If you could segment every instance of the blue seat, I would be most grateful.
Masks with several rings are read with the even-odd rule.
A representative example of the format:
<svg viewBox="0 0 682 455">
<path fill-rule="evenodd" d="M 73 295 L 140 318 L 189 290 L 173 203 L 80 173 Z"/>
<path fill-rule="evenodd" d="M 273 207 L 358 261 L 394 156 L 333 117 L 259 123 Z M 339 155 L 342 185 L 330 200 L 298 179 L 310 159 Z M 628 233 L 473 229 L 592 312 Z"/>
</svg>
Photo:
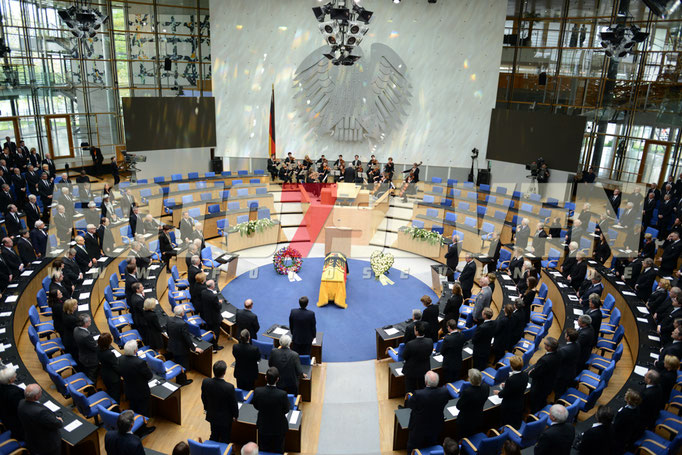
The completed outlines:
<svg viewBox="0 0 682 455">
<path fill-rule="evenodd" d="M 222 237 L 226 237 L 227 235 L 226 229 L 229 227 L 229 221 L 226 219 L 218 219 L 216 223 L 217 228 L 218 232 L 218 235 Z"/>
<path fill-rule="evenodd" d="M 235 395 L 238 402 L 243 403 L 250 403 L 253 398 L 253 390 L 246 391 L 239 388 L 235 388 Z"/>
<path fill-rule="evenodd" d="M 443 455 L 444 453 L 443 447 L 439 445 L 431 446 L 432 447 L 414 449 L 413 454 L 414 455 Z"/>
<path fill-rule="evenodd" d="M 497 198 L 496 196 L 488 195 L 485 198 L 485 202 L 488 204 L 496 204 L 497 200 Z"/>
<path fill-rule="evenodd" d="M 458 181 L 459 180 L 453 179 L 448 179 L 447 181 L 447 185 L 450 186 L 452 186 L 457 185 Z"/>
<path fill-rule="evenodd" d="M 522 449 L 535 444 L 538 438 L 547 425 L 548 416 L 545 416 L 529 423 L 523 421 L 518 431 L 510 425 L 506 425 L 503 429 L 504 433 L 507 434 L 508 438 L 521 447 Z"/>
<path fill-rule="evenodd" d="M 539 202 L 541 201 L 541 195 L 536 193 L 530 193 L 529 196 L 530 201 Z"/>
<path fill-rule="evenodd" d="M 437 218 L 438 216 L 438 210 L 433 208 L 428 208 L 426 211 L 426 216 L 429 217 Z"/>
<path fill-rule="evenodd" d="M 442 178 L 440 177 L 432 177 L 431 179 L 431 183 L 435 183 L 439 184 L 442 183 Z"/>
<path fill-rule="evenodd" d="M 259 350 L 261 354 L 261 358 L 266 359 L 268 359 L 271 352 L 273 348 L 274 347 L 272 343 L 270 342 L 261 341 L 256 339 L 252 339 L 252 344 L 256 346 Z"/>
<path fill-rule="evenodd" d="M 470 209 L 470 204 L 467 202 L 459 202 L 457 206 L 457 209 L 463 211 L 469 211 Z"/>
<path fill-rule="evenodd" d="M 445 192 L 444 191 L 443 187 L 438 186 L 434 186 L 436 187 L 433 187 L 433 192 L 437 194 L 441 195 Z"/>
<path fill-rule="evenodd" d="M 51 283 L 51 278 L 50 276 L 46 276 L 42 281 L 42 287 L 43 289 L 46 293 L 49 292 L 49 288 Z"/>
<path fill-rule="evenodd" d="M 232 201 L 227 203 L 227 209 L 231 211 L 234 210 L 238 210 L 240 209 L 240 205 L 239 201 Z"/>
<path fill-rule="evenodd" d="M 468 192 L 467 197 L 468 199 L 477 200 L 477 194 L 474 192 Z"/>
<path fill-rule="evenodd" d="M 80 413 L 87 418 L 95 417 L 97 422 L 98 410 L 99 407 L 103 407 L 107 409 L 111 409 L 118 406 L 117 402 L 104 391 L 99 391 L 89 396 L 87 396 L 70 384 L 67 384 L 67 389 Z"/>
<path fill-rule="evenodd" d="M 443 235 L 444 231 L 444 227 L 440 225 L 433 225 L 430 231 Z"/>
<path fill-rule="evenodd" d="M 546 201 L 546 204 L 557 208 L 559 200 L 555 198 L 548 197 Z"/>
<path fill-rule="evenodd" d="M 231 176 L 231 171 L 223 171 L 221 174 L 221 176 L 226 177 Z"/>
<path fill-rule="evenodd" d="M 54 323 L 50 321 L 41 322 L 38 311 L 35 306 L 31 306 L 28 311 L 29 317 L 31 324 L 34 328 L 39 336 L 40 337 L 49 337 L 55 334 Z"/>
<path fill-rule="evenodd" d="M 431 203 L 431 204 L 435 202 L 435 199 L 433 195 L 431 195 L 425 194 L 423 197 L 423 202 L 426 203 Z"/>
<path fill-rule="evenodd" d="M 550 248 L 550 250 L 548 254 L 548 259 L 546 260 L 542 260 L 541 263 L 543 268 L 553 268 L 557 267 L 558 263 L 558 261 L 561 255 L 560 251 L 557 250 L 553 248 Z"/>
<path fill-rule="evenodd" d="M 181 290 L 189 287 L 189 281 L 184 279 L 181 279 L 179 275 L 179 270 L 178 272 L 177 266 L 174 265 L 171 269 L 171 274 L 173 278 L 176 287 Z"/>
<path fill-rule="evenodd" d="M 201 193 L 200 196 L 200 200 L 203 201 L 208 201 L 212 200 L 212 194 L 209 192 L 205 193 Z"/>
<path fill-rule="evenodd" d="M 551 211 L 550 209 L 542 208 L 541 208 L 538 213 L 541 218 L 545 219 L 551 217 L 552 212 Z"/>
<path fill-rule="evenodd" d="M 148 198 L 152 196 L 152 189 L 150 188 L 144 188 L 140 190 L 140 196 L 143 202 L 147 202 Z"/>
<path fill-rule="evenodd" d="M 197 172 L 191 172 L 189 173 L 188 174 L 188 179 L 195 179 L 199 178 L 199 173 Z"/>
<path fill-rule="evenodd" d="M 261 182 L 260 178 L 253 178 L 249 180 L 249 183 L 252 184 L 257 184 L 261 183 Z"/>
<path fill-rule="evenodd" d="M 196 189 L 206 189 L 207 187 L 207 182 L 205 181 L 199 181 L 197 182 L 196 183 Z"/>
<path fill-rule="evenodd" d="M 102 420 L 103 425 L 106 430 L 113 431 L 117 431 L 117 420 L 120 413 L 115 412 L 108 409 L 101 405 L 97 405 L 97 411 L 99 415 Z M 146 422 L 147 418 L 144 416 L 135 413 L 134 416 L 133 425 L 130 431 L 133 433 L 143 426 Z"/>
<path fill-rule="evenodd" d="M 212 255 L 212 251 L 210 247 L 211 246 L 208 246 L 201 250 L 201 256 L 202 264 L 204 267 L 208 267 L 215 268 L 220 266 L 220 264 L 214 261 L 213 260 Z M 244 215 L 247 216 L 248 218 L 248 215 Z"/>
<path fill-rule="evenodd" d="M 164 361 L 153 356 L 148 353 L 144 356 L 146 361 L 153 373 L 154 373 L 161 377 L 166 381 L 170 381 L 184 371 L 182 367 L 174 362 L 170 361 L 171 360 Z"/>
<path fill-rule="evenodd" d="M 446 384 L 446 388 L 452 398 L 458 398 L 463 390 L 471 386 L 471 384 L 467 381 L 459 380 L 452 383 Z"/>
<path fill-rule="evenodd" d="M 216 177 L 215 176 L 215 172 L 211 171 L 209 171 L 204 174 L 206 178 Z"/>
<path fill-rule="evenodd" d="M 120 331 L 127 326 L 132 328 L 133 322 L 131 313 L 125 313 L 114 316 L 108 302 L 103 303 L 104 307 L 104 311 L 109 323 L 114 326 Z"/>
<path fill-rule="evenodd" d="M 267 194 L 267 187 L 259 187 L 255 189 L 255 193 L 256 195 L 260 195 Z"/>
<path fill-rule="evenodd" d="M 603 322 L 600 326 L 599 334 L 602 336 L 610 335 L 614 334 L 617 327 L 619 326 L 621 318 L 621 311 L 617 308 L 613 308 L 612 312 L 609 314 L 608 318 L 609 318 L 608 322 Z"/>
<path fill-rule="evenodd" d="M 472 182 L 463 182 L 462 187 L 466 189 L 473 189 L 474 185 L 474 183 Z"/>
<path fill-rule="evenodd" d="M 603 391 L 606 386 L 606 381 L 600 381 L 596 388 L 589 393 L 589 394 L 575 388 L 569 388 L 559 400 L 560 403 L 567 406 L 574 404 L 577 400 L 580 411 L 588 411 L 592 409 L 603 392 Z"/>
<path fill-rule="evenodd" d="M 237 173 L 237 175 L 241 176 L 248 175 L 248 170 L 238 170 Z"/>
<path fill-rule="evenodd" d="M 470 227 L 475 229 L 477 224 L 477 220 L 471 217 L 466 217 L 464 223 L 466 225 Z"/>
<path fill-rule="evenodd" d="M 387 352 L 389 356 L 394 362 L 398 362 L 403 361 L 403 359 L 402 355 L 404 351 L 405 345 L 405 343 L 400 343 L 396 348 L 390 347 L 388 348 Z"/>
<path fill-rule="evenodd" d="M 212 204 L 208 206 L 207 210 L 209 214 L 218 213 L 220 212 L 220 205 L 218 204 Z"/>
<path fill-rule="evenodd" d="M 248 196 L 248 188 L 238 188 L 237 191 L 237 197 L 241 197 Z"/>
<path fill-rule="evenodd" d="M 654 432 L 647 430 L 644 434 L 634 445 L 640 448 L 640 452 L 636 453 L 642 453 L 658 455 L 674 455 L 678 454 L 682 445 L 682 433 L 679 433 L 670 441 Z"/>
<path fill-rule="evenodd" d="M 502 366 L 497 369 L 489 367 L 482 371 L 482 380 L 490 386 L 494 386 L 503 382 L 508 378 L 511 368 L 510 366 Z"/>
<path fill-rule="evenodd" d="M 70 385 L 83 393 L 87 390 L 88 392 L 96 390 L 92 382 L 84 373 L 80 372 L 65 377 L 58 373 L 54 367 L 50 365 L 46 365 L 45 370 L 58 391 L 66 398 L 70 398 L 70 393 L 66 385 Z"/>
<path fill-rule="evenodd" d="M 165 181 L 165 177 L 163 176 L 158 176 L 153 178 L 154 183 L 164 183 Z"/>
<path fill-rule="evenodd" d="M 495 192 L 499 194 L 503 194 L 506 195 L 507 193 L 507 188 L 505 187 L 498 186 L 497 188 L 496 186 Z"/>
<path fill-rule="evenodd" d="M 445 213 L 445 221 L 448 222 L 455 223 L 456 221 L 456 214 L 453 212 L 448 211 L 446 212 Z"/>
<path fill-rule="evenodd" d="M 447 207 L 451 207 L 453 203 L 454 202 L 450 199 L 446 198 L 442 198 L 440 204 L 441 205 Z"/>
<path fill-rule="evenodd" d="M 521 206 L 520 210 L 526 212 L 532 212 L 533 210 L 533 206 L 530 204 L 526 203 L 522 203 Z"/>
<path fill-rule="evenodd" d="M 232 443 L 228 444 L 216 442 L 209 440 L 205 442 L 198 442 L 188 438 L 188 443 L 190 450 L 190 455 L 232 455 Z M 264 452 L 260 451 L 258 452 L 262 454 Z"/>
<path fill-rule="evenodd" d="M 107 320 L 109 330 L 114 340 L 120 348 L 123 348 L 126 342 L 134 340 L 142 340 L 142 338 L 137 330 L 133 329 L 129 330 L 125 332 L 121 332 L 110 322 L 112 321 Z"/>
<path fill-rule="evenodd" d="M 500 433 L 494 429 L 492 429 L 487 436 L 485 433 L 477 433 L 468 438 L 463 439 L 461 444 L 462 452 L 460 453 L 467 455 L 496 455 L 500 453 L 504 443 L 508 438 L 508 433 L 504 432 Z"/>
<path fill-rule="evenodd" d="M 251 210 L 257 210 L 259 206 L 259 201 L 255 199 L 251 199 L 253 200 L 247 200 L 247 207 Z"/>
<path fill-rule="evenodd" d="M 232 185 L 234 186 L 237 185 L 241 185 L 243 184 L 243 180 L 239 179 L 236 179 L 232 181 Z"/>
<path fill-rule="evenodd" d="M 659 230 L 656 229 L 650 226 L 646 228 L 645 233 L 646 234 L 651 234 L 654 239 L 658 238 Z"/>
<path fill-rule="evenodd" d="M 270 209 L 266 207 L 267 208 L 259 208 L 258 211 L 257 216 L 258 214 L 258 219 L 269 219 L 270 217 Z"/>
<path fill-rule="evenodd" d="M 182 180 L 182 174 L 172 174 L 171 176 L 171 180 L 174 181 Z"/>
<path fill-rule="evenodd" d="M 245 223 L 249 221 L 249 215 L 238 215 L 237 218 L 237 224 Z"/>
<path fill-rule="evenodd" d="M 223 190 L 221 194 L 221 198 L 222 200 L 226 200 L 230 198 L 230 190 Z"/>
<path fill-rule="evenodd" d="M 186 191 L 190 190 L 190 184 L 188 183 L 181 183 L 179 184 L 178 185 L 178 191 Z"/>
<path fill-rule="evenodd" d="M 511 253 L 509 250 L 500 248 L 500 255 L 497 264 L 497 268 L 500 270 L 506 270 L 509 266 L 511 258 Z"/>
<path fill-rule="evenodd" d="M 194 202 L 193 195 L 183 195 L 182 198 L 182 204 L 190 204 Z"/>
<path fill-rule="evenodd" d="M 66 352 L 63 344 L 60 338 L 55 338 L 41 341 L 35 328 L 29 324 L 28 329 L 29 338 L 34 347 L 39 344 L 48 357 L 52 357 L 54 354 L 58 353 L 62 354 Z"/>
<path fill-rule="evenodd" d="M 490 185 L 488 184 L 480 184 L 479 186 L 479 190 L 483 192 L 490 192 Z"/>
<path fill-rule="evenodd" d="M 421 220 L 413 220 L 412 225 L 413 227 L 420 228 L 424 228 L 424 222 Z"/>
<path fill-rule="evenodd" d="M 109 280 L 109 284 L 113 299 L 114 298 L 119 299 L 125 297 L 125 288 L 119 287 L 119 283 L 117 275 L 115 273 L 111 273 Z M 126 261 L 122 261 L 122 263 L 126 264 Z"/>
</svg>

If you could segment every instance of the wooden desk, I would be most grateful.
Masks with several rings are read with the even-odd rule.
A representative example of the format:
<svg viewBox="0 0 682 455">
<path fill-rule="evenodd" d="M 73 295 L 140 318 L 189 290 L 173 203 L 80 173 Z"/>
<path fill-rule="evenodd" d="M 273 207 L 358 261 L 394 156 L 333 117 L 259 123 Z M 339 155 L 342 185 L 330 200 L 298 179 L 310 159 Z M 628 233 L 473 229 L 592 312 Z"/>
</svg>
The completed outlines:
<svg viewBox="0 0 682 455">
<path fill-rule="evenodd" d="M 182 411 L 181 388 L 175 384 L 169 382 L 169 384 L 178 387 L 173 391 L 161 385 L 157 385 L 151 388 L 151 400 L 152 414 L 155 416 L 162 417 L 179 425 L 182 425 Z"/>
<path fill-rule="evenodd" d="M 239 418 L 232 425 L 232 429 L 231 438 L 233 443 L 242 445 L 257 440 L 257 428 L 256 424 L 258 415 L 258 412 L 251 403 L 241 404 L 239 411 Z M 287 417 L 289 425 L 285 438 L 285 452 L 300 452 L 301 448 L 301 440 L 303 413 L 299 413 L 295 424 L 291 423 L 292 410 Z"/>
</svg>

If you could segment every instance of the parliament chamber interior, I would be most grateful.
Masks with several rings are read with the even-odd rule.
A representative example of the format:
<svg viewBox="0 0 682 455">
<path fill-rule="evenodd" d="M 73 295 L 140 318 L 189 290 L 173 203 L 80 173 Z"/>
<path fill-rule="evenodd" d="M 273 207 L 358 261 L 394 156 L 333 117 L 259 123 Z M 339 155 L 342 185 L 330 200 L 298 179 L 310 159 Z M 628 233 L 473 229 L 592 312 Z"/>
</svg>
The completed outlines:
<svg viewBox="0 0 682 455">
<path fill-rule="evenodd" d="M 287 454 L 354 455 L 681 454 L 682 443 L 682 0 L 0 0 L 0 242 L 0 455 L 228 455 Z"/>
</svg>

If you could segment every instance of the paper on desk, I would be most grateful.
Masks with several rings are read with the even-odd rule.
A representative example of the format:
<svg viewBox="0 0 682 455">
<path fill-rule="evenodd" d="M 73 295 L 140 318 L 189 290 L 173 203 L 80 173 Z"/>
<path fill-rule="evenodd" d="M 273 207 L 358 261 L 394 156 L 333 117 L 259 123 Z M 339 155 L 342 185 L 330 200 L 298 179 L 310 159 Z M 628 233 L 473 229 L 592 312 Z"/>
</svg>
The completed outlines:
<svg viewBox="0 0 682 455">
<path fill-rule="evenodd" d="M 296 425 L 298 421 L 300 414 L 301 411 L 297 410 L 293 410 L 290 417 L 289 422 L 292 425 Z"/>
<path fill-rule="evenodd" d="M 87 293 L 82 293 L 79 295 L 79 299 L 88 299 L 90 296 L 90 292 L 85 292 Z"/>
<path fill-rule="evenodd" d="M 566 284 L 562 283 L 557 283 L 557 286 L 561 288 L 566 288 L 567 286 Z"/>
<path fill-rule="evenodd" d="M 573 295 L 568 295 L 569 300 L 574 301 L 579 301 L 579 298 L 577 296 Z"/>
<path fill-rule="evenodd" d="M 83 423 L 78 420 L 74 420 L 74 421 L 65 426 L 64 429 L 67 432 L 71 432 L 75 429 L 81 426 L 82 424 Z"/>
<path fill-rule="evenodd" d="M 234 314 L 227 311 L 223 311 L 221 314 L 223 318 L 228 319 L 234 316 Z"/>
<path fill-rule="evenodd" d="M 24 383 L 19 383 L 21 384 L 17 384 L 17 387 L 21 388 L 23 390 L 27 389 L 26 388 L 26 384 Z"/>
<path fill-rule="evenodd" d="M 18 287 L 18 283 L 14 283 L 7 286 L 8 289 L 14 288 L 17 288 Z"/>
<path fill-rule="evenodd" d="M 6 329 L 4 328 L 0 328 L 0 334 L 4 334 L 6 331 Z"/>
<path fill-rule="evenodd" d="M 45 401 L 47 402 L 43 403 L 45 407 L 46 407 L 52 411 L 55 412 L 59 410 L 61 408 L 54 403 L 50 401 Z"/>
<path fill-rule="evenodd" d="M 622 294 L 625 295 L 632 296 L 636 296 L 636 293 L 634 293 L 630 291 L 623 291 Z"/>
<path fill-rule="evenodd" d="M 5 303 L 12 303 L 17 301 L 18 300 L 18 296 L 16 295 L 11 295 L 13 296 L 9 296 L 5 299 Z"/>
<path fill-rule="evenodd" d="M 87 279 L 83 281 L 82 285 L 84 286 L 88 286 L 93 284 L 94 282 L 94 280 L 92 279 Z"/>
<path fill-rule="evenodd" d="M 23 272 L 22 271 L 21 276 L 27 277 L 25 276 L 29 276 L 34 272 L 31 270 L 27 270 Z"/>
<path fill-rule="evenodd" d="M 401 376 L 403 375 L 402 370 L 404 369 L 400 368 L 396 368 L 396 374 L 397 376 Z"/>
<path fill-rule="evenodd" d="M 113 350 L 113 352 L 115 356 L 116 358 L 117 356 L 117 358 L 121 356 L 121 353 L 119 351 L 115 350 Z"/>
<path fill-rule="evenodd" d="M 650 314 L 647 308 L 642 306 L 638 306 L 636 307 L 638 311 L 644 314 Z"/>
<path fill-rule="evenodd" d="M 164 387 L 168 389 L 173 392 L 176 390 L 177 390 L 178 386 L 174 384 L 167 382 L 165 382 L 161 385 Z"/>
<path fill-rule="evenodd" d="M 159 381 L 155 379 L 152 379 L 152 380 L 148 382 L 148 386 L 151 388 L 156 387 L 154 386 L 158 385 Z"/>
<path fill-rule="evenodd" d="M 242 407 L 243 403 L 242 402 L 238 402 L 238 409 L 240 409 Z"/>
<path fill-rule="evenodd" d="M 2 312 L 1 314 L 0 312 L 0 317 L 7 317 L 12 315 L 12 313 L 10 312 Z"/>
<path fill-rule="evenodd" d="M 384 330 L 387 335 L 391 336 L 396 334 L 399 333 L 399 330 L 398 330 L 393 327 L 389 328 Z"/>
<path fill-rule="evenodd" d="M 656 336 L 650 335 L 649 334 L 648 338 L 653 341 L 660 342 L 660 338 Z"/>
<path fill-rule="evenodd" d="M 90 269 L 85 273 L 90 274 L 95 274 L 99 272 L 99 269 L 97 268 L 92 268 Z"/>
<path fill-rule="evenodd" d="M 506 280 L 508 281 L 513 279 L 509 276 L 505 274 L 501 274 L 502 279 Z"/>
<path fill-rule="evenodd" d="M 98 262 L 102 263 L 107 261 L 109 258 L 107 256 L 103 256 L 103 257 L 98 258 L 97 262 Z"/>
<path fill-rule="evenodd" d="M 443 361 L 443 355 L 439 355 L 441 354 L 433 356 L 434 360 L 436 360 L 438 362 L 442 363 Z"/>
<path fill-rule="evenodd" d="M 273 332 L 274 334 L 279 335 L 281 336 L 286 334 L 289 332 L 288 330 L 281 327 L 278 327 L 273 330 Z"/>
<path fill-rule="evenodd" d="M 648 368 L 642 366 L 636 365 L 634 369 L 634 373 L 637 374 L 644 377 L 648 370 Z"/>
<path fill-rule="evenodd" d="M 447 409 L 450 414 L 456 417 L 459 413 L 459 409 L 455 406 L 451 406 L 447 407 Z"/>
<path fill-rule="evenodd" d="M 499 396 L 495 395 L 492 395 L 488 397 L 488 400 L 495 405 L 499 405 L 502 401 L 502 400 Z"/>
<path fill-rule="evenodd" d="M 575 320 L 574 321 L 574 327 L 577 331 L 579 328 L 579 324 L 577 319 Z"/>
<path fill-rule="evenodd" d="M 312 342 L 313 345 L 317 344 L 317 340 L 316 337 L 315 337 Z"/>
<path fill-rule="evenodd" d="M 583 315 L 583 311 L 581 309 L 575 308 L 574 307 L 573 311 L 575 315 L 579 316 Z"/>
<path fill-rule="evenodd" d="M 517 291 L 517 288 L 515 286 L 509 285 L 504 286 L 509 290 L 512 291 Z"/>
<path fill-rule="evenodd" d="M 123 253 L 123 248 L 117 248 L 113 250 L 113 253 L 120 254 L 122 251 Z"/>
<path fill-rule="evenodd" d="M 654 353 L 650 353 L 650 355 L 653 359 L 658 360 L 659 358 L 659 354 Z"/>
<path fill-rule="evenodd" d="M 89 304 L 81 304 L 79 305 L 78 306 L 78 311 L 83 312 L 88 311 L 89 307 Z"/>
<path fill-rule="evenodd" d="M 616 281 L 615 283 L 619 285 L 625 285 L 626 283 L 622 281 Z"/>
<path fill-rule="evenodd" d="M 155 270 L 159 268 L 161 266 L 157 264 L 154 264 L 149 266 L 149 270 Z"/>
<path fill-rule="evenodd" d="M 144 289 L 144 293 L 154 292 L 153 291 L 153 289 Z"/>
<path fill-rule="evenodd" d="M 463 351 L 470 355 L 474 354 L 473 353 L 473 352 L 472 348 L 468 347 L 467 347 L 463 349 Z"/>
</svg>

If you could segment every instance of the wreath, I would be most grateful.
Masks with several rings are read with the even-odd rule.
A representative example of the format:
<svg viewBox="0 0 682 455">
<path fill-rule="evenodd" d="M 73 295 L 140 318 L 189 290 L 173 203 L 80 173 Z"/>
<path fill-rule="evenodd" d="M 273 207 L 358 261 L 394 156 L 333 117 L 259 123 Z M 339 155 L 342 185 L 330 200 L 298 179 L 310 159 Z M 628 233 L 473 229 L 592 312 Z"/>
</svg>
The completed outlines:
<svg viewBox="0 0 682 455">
<path fill-rule="evenodd" d="M 302 264 L 302 256 L 300 252 L 290 247 L 283 247 L 274 254 L 273 259 L 274 268 L 279 275 L 286 275 L 290 272 L 296 272 L 300 271 Z"/>
</svg>

